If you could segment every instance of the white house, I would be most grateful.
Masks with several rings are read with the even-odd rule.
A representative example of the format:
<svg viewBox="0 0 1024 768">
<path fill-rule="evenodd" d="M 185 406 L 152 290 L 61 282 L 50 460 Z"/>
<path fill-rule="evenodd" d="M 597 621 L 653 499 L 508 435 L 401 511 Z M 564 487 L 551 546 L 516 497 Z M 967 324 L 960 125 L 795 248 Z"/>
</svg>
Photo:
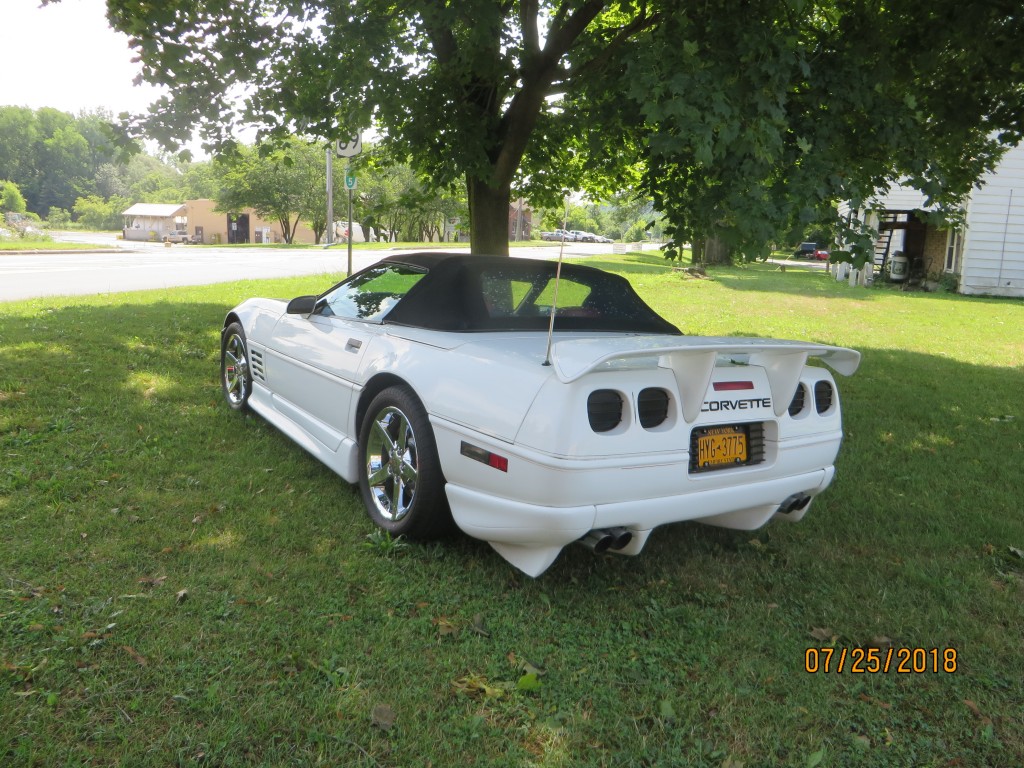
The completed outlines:
<svg viewBox="0 0 1024 768">
<path fill-rule="evenodd" d="M 127 240 L 149 240 L 160 241 L 172 231 L 185 229 L 186 220 L 184 204 L 158 204 L 136 203 L 122 213 L 124 217 L 123 237 Z"/>
<path fill-rule="evenodd" d="M 966 202 L 964 230 L 960 231 L 938 229 L 920 219 L 915 213 L 926 210 L 924 196 L 917 190 L 896 186 L 867 205 L 881 234 L 876 247 L 876 264 L 886 263 L 895 251 L 901 251 L 910 259 L 910 272 L 935 281 L 947 275 L 956 276 L 959 292 L 966 294 L 1024 297 L 1024 145 L 1008 150 L 994 171 L 984 175 Z"/>
</svg>

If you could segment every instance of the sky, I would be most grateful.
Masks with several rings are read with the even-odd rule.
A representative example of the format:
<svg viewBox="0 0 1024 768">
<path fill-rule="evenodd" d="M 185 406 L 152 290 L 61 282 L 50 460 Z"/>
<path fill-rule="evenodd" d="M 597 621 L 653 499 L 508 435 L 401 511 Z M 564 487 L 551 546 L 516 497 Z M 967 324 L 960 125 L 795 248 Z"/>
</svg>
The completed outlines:
<svg viewBox="0 0 1024 768">
<path fill-rule="evenodd" d="M 26 106 L 31 108 L 52 107 L 74 114 L 104 108 L 116 115 L 121 112 L 142 112 L 155 99 L 158 92 L 150 86 L 133 87 L 133 80 L 140 70 L 140 65 L 131 63 L 134 54 L 128 45 L 126 36 L 111 29 L 107 21 L 105 0 L 65 0 L 39 8 L 41 0 L 0 0 L 0 60 L 3 64 L 3 75 L 0 79 L 0 105 Z"/>
</svg>

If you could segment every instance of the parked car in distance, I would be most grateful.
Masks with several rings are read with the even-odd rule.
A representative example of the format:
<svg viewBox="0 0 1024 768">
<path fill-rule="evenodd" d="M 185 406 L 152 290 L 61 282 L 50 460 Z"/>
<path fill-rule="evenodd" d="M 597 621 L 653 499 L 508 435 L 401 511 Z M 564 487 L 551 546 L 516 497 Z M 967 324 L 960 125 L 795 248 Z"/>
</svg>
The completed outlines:
<svg viewBox="0 0 1024 768">
<path fill-rule="evenodd" d="M 811 342 L 687 335 L 649 308 L 623 277 L 578 264 L 559 265 L 555 261 L 432 252 L 391 256 L 318 294 L 291 299 L 251 298 L 228 312 L 221 333 L 221 384 L 228 406 L 237 412 L 250 408 L 347 481 L 358 484 L 369 519 L 389 533 L 428 539 L 455 527 L 485 542 L 515 566 L 534 578 L 548 568 L 565 546 L 578 541 L 596 551 L 638 556 L 655 527 L 690 520 L 746 531 L 774 520 L 798 521 L 831 482 L 843 432 L 839 395 L 830 371 L 806 361 L 815 357 L 846 376 L 855 372 L 861 356 L 855 351 Z"/>
<path fill-rule="evenodd" d="M 580 242 L 595 242 L 596 235 L 586 231 L 576 230 L 572 230 L 568 233 L 572 235 L 574 240 Z"/>
<path fill-rule="evenodd" d="M 187 243 L 192 242 L 187 230 L 181 229 L 183 230 L 173 230 L 164 235 L 163 242 L 180 243 Z"/>
<path fill-rule="evenodd" d="M 802 242 L 793 253 L 794 258 L 809 259 L 813 258 L 813 254 L 817 249 L 817 244 L 814 242 Z"/>
<path fill-rule="evenodd" d="M 815 242 L 802 242 L 794 252 L 794 258 L 809 260 L 828 260 L 830 255 L 828 250 L 820 248 Z"/>
</svg>

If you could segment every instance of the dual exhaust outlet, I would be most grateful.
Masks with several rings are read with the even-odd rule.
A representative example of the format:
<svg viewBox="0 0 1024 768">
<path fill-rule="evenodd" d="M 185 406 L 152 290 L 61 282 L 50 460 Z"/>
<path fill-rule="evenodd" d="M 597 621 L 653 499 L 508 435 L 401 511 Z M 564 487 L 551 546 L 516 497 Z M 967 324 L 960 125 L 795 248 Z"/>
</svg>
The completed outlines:
<svg viewBox="0 0 1024 768">
<path fill-rule="evenodd" d="M 615 527 L 606 529 L 593 529 L 578 541 L 599 554 L 623 549 L 631 542 L 633 535 L 630 530 L 620 527 Z M 787 514 L 793 512 L 802 510 L 810 503 L 812 496 L 806 493 L 801 492 L 792 495 L 783 500 L 778 509 L 779 513 Z"/>
<path fill-rule="evenodd" d="M 599 554 L 609 551 L 615 551 L 623 549 L 631 542 L 633 535 L 630 530 L 620 527 L 605 529 L 596 529 L 591 531 L 578 541 Z"/>
</svg>

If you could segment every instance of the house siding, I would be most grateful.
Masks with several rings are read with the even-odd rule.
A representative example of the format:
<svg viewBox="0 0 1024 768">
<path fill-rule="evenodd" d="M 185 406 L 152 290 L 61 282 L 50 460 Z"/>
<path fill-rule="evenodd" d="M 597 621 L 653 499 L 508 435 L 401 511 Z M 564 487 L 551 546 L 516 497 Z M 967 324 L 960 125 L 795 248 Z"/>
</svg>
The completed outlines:
<svg viewBox="0 0 1024 768">
<path fill-rule="evenodd" d="M 986 174 L 982 180 L 982 186 L 972 192 L 967 215 L 967 225 L 964 235 L 964 257 L 959 290 L 966 294 L 981 294 L 1024 297 L 1024 146 L 1009 149 L 1001 161 L 995 173 Z"/>
<path fill-rule="evenodd" d="M 874 209 L 883 209 L 887 211 L 896 211 L 927 210 L 925 195 L 914 188 L 893 186 L 880 196 L 872 198 L 868 207 Z"/>
</svg>

